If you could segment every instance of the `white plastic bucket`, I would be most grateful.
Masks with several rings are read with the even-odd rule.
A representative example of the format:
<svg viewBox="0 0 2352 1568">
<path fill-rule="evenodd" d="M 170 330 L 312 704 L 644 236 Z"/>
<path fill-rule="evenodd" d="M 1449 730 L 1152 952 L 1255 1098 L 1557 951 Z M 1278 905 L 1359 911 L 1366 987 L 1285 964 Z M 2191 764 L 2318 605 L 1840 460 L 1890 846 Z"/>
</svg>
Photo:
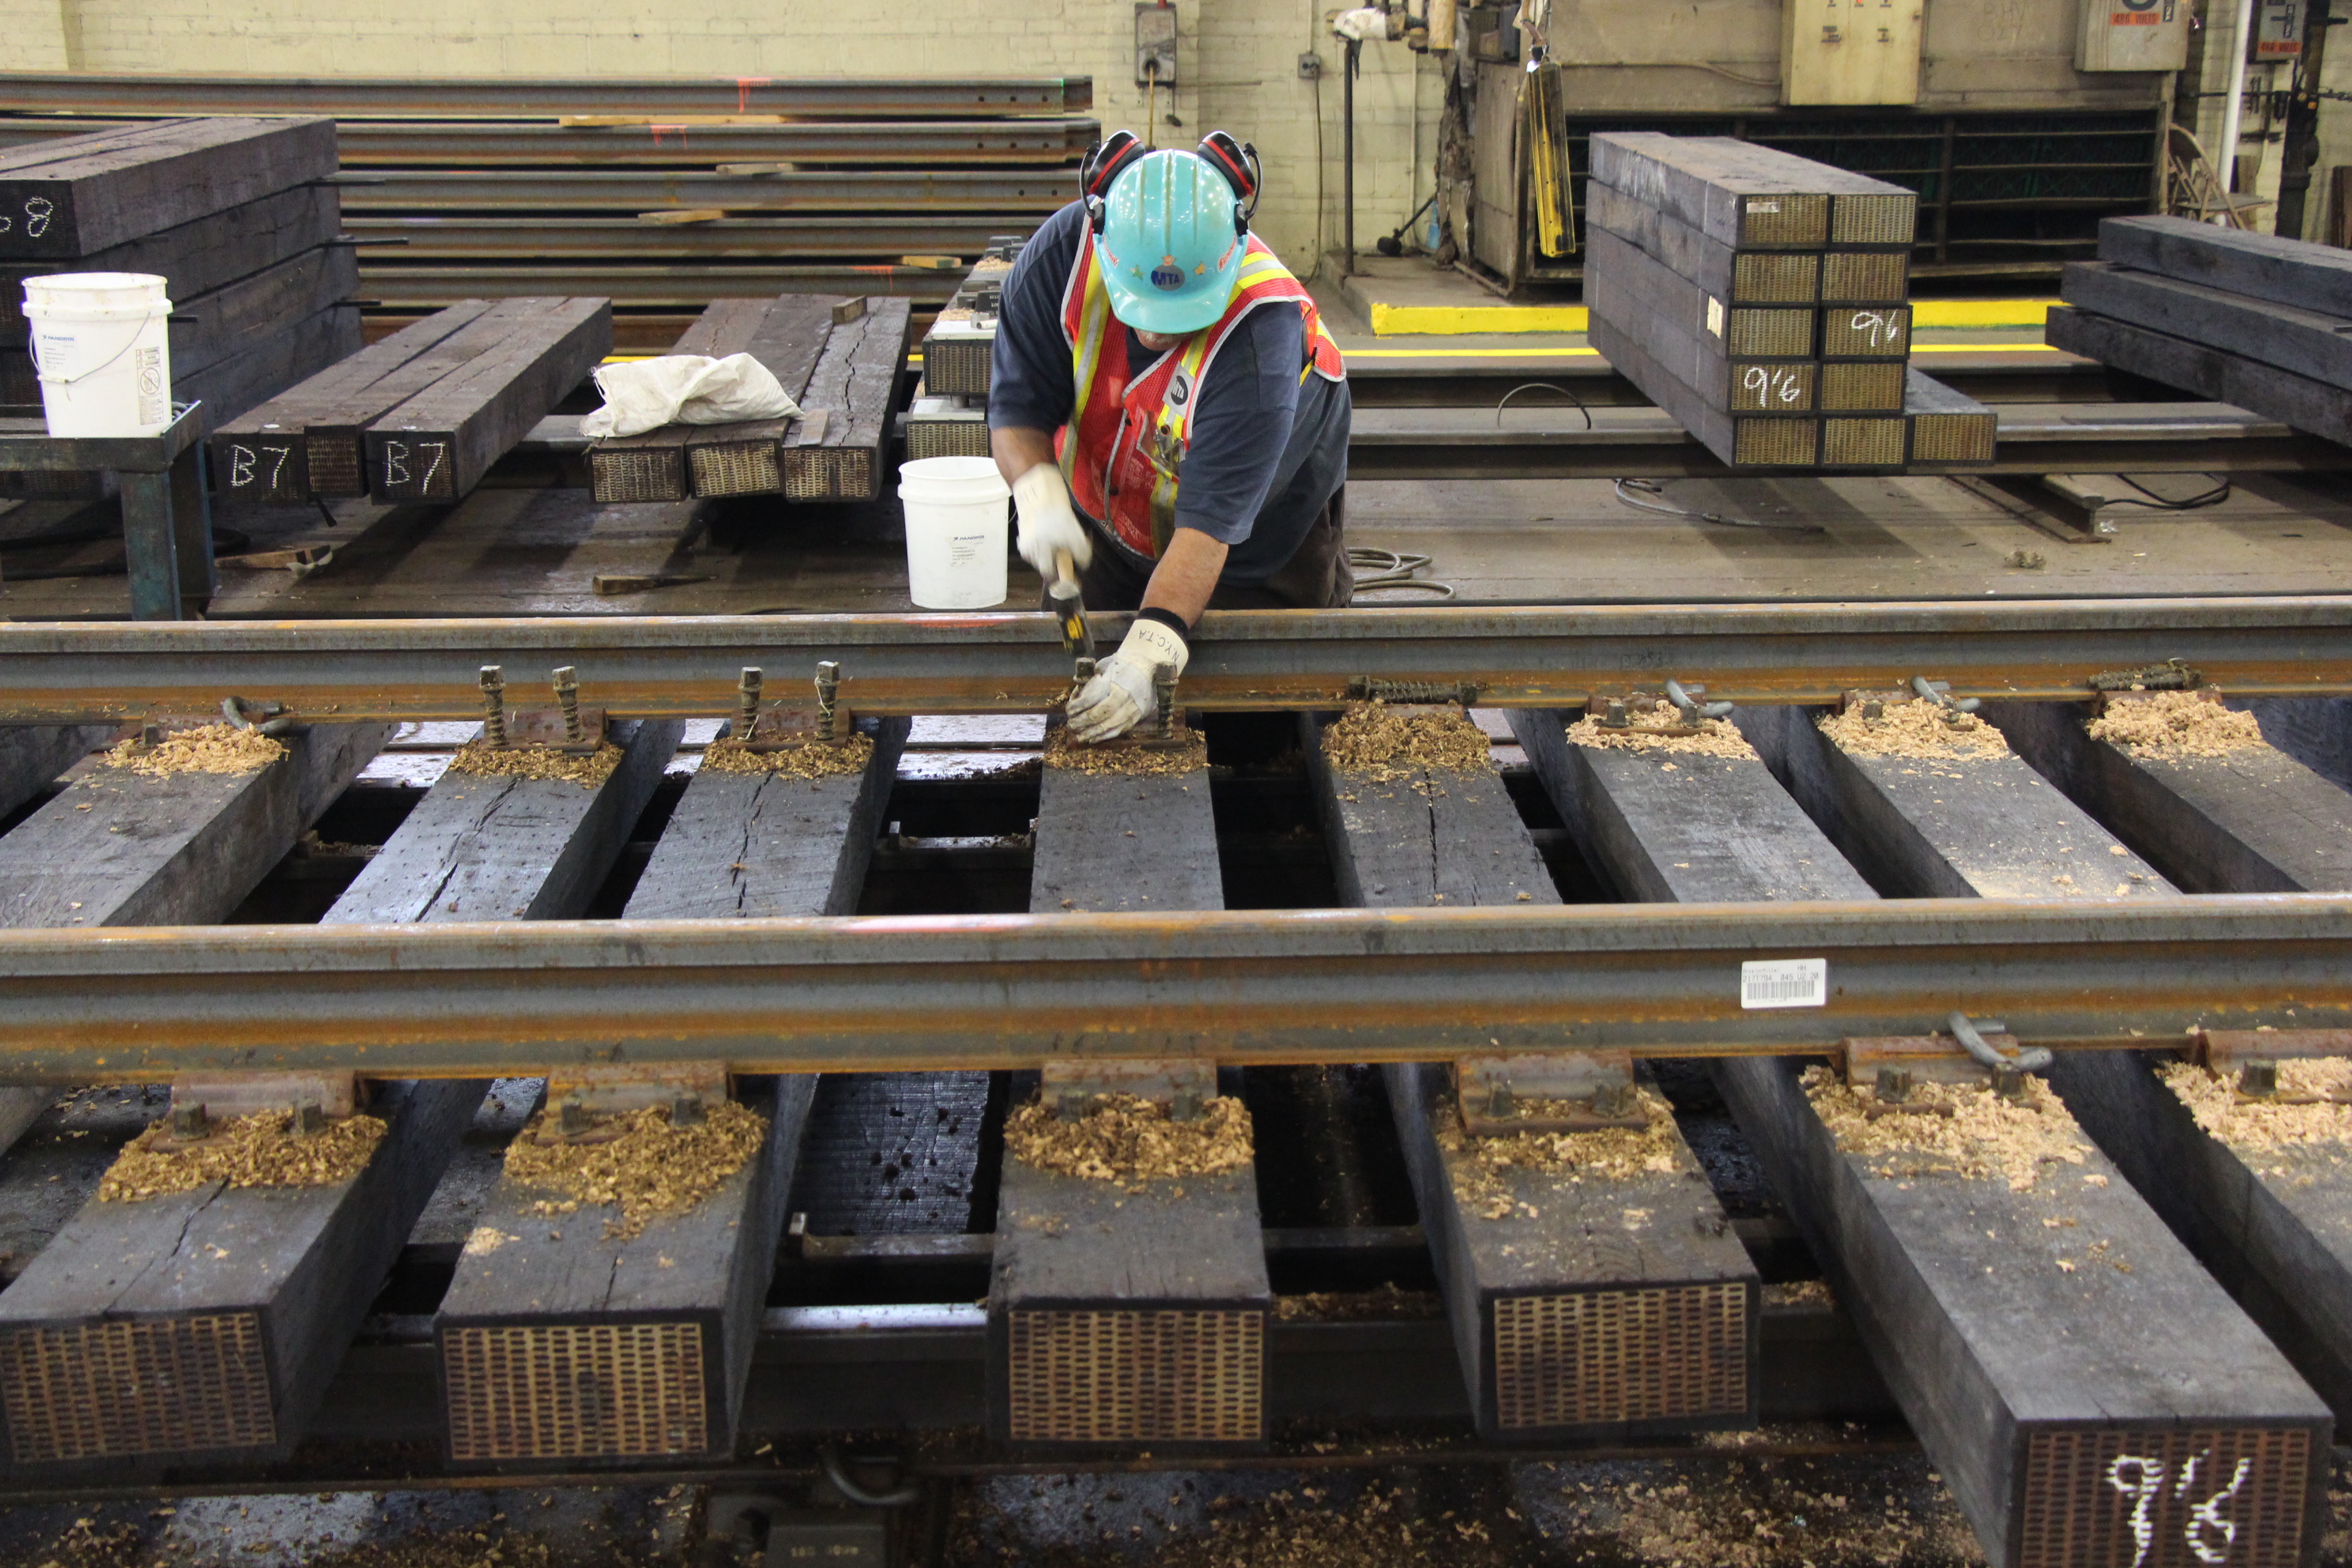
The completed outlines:
<svg viewBox="0 0 2352 1568">
<path fill-rule="evenodd" d="M 898 492 L 904 507 L 910 598 L 919 608 L 968 609 L 999 606 L 1006 598 L 1010 491 L 992 458 L 940 456 L 902 464 Z"/>
<path fill-rule="evenodd" d="M 47 433 L 53 437 L 140 437 L 159 434 L 173 423 L 167 322 L 172 307 L 163 276 L 92 271 L 25 279 L 24 311 L 30 323 L 33 355 L 41 387 Z"/>
</svg>

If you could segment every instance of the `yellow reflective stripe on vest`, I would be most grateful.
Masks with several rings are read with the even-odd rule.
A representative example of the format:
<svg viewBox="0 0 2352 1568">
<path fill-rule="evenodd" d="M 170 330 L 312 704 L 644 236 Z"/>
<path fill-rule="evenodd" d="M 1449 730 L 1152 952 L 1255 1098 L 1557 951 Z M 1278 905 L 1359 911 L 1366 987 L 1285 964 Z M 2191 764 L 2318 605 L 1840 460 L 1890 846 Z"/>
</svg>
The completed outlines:
<svg viewBox="0 0 2352 1568">
<path fill-rule="evenodd" d="M 1087 272 L 1074 360 L 1075 392 L 1074 405 L 1066 423 L 1068 433 L 1060 459 L 1066 484 L 1073 479 L 1080 443 L 1076 433 L 1081 429 L 1094 385 L 1111 314 L 1108 291 L 1103 280 L 1101 268 L 1091 255 L 1091 247 L 1082 242 L 1081 261 Z"/>
</svg>

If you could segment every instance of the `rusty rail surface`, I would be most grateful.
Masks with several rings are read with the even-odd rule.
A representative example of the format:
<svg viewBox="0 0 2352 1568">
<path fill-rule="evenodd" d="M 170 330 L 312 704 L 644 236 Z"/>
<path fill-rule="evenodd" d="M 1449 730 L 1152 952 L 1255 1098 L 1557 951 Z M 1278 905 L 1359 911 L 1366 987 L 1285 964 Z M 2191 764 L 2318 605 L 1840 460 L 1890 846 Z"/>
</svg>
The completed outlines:
<svg viewBox="0 0 2352 1568">
<path fill-rule="evenodd" d="M 2048 700 L 2089 697 L 2093 681 L 2172 661 L 2235 696 L 2352 693 L 2352 595 L 2271 597 L 1531 607 L 1420 606 L 1335 611 L 1210 612 L 1180 689 L 1185 706 L 1225 710 L 1329 709 L 1355 691 L 1425 700 L 1467 695 L 1488 706 L 1577 706 L 1593 692 L 1679 679 L 1715 697 L 1752 703 L 1825 702 L 1851 688 L 1900 686 L 1916 674 L 1951 682 L 1956 695 Z M 728 714 L 741 668 L 759 666 L 779 697 L 827 659 L 841 664 L 841 700 L 859 712 L 925 714 L 1043 711 L 1066 695 L 1070 666 L 1052 618 L 1040 611 L 893 615 L 132 623 L 0 624 L 0 722 L 89 722 L 215 711 L 229 694 L 320 721 L 477 717 L 479 668 L 499 663 L 515 681 L 565 664 L 577 668 L 584 699 L 624 717 Z M 1116 642 L 1127 617 L 1102 615 L 1097 636 Z"/>
<path fill-rule="evenodd" d="M 532 1074 L 583 1065 L 721 1061 L 737 1072 L 1013 1068 L 1060 1058 L 1191 1057 L 1248 1064 L 1436 1059 L 1505 1052 L 1628 1048 L 1645 1055 L 1780 1054 L 1831 1049 L 1845 1037 L 1928 1033 L 1954 1009 L 2001 1020 L 2021 1039 L 2062 1047 L 2161 1045 L 2198 1029 L 2323 1029 L 2352 1026 L 2352 895 L 2194 896 L 2161 902 L 1969 900 L 1511 909 L 534 922 L 364 927 L 272 926 L 0 931 L 0 1082 L 153 1081 L 186 1071 L 341 1070 L 404 1077 Z M 1742 963 L 1792 957 L 1826 961 L 1826 1003 L 1817 1007 L 1743 1008 Z"/>
</svg>

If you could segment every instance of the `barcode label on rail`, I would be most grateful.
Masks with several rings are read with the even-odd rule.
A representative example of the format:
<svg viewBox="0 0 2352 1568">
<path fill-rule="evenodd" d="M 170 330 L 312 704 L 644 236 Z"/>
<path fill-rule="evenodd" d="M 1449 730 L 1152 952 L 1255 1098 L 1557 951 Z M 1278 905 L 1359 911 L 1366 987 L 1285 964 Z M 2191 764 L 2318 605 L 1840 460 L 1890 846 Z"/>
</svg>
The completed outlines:
<svg viewBox="0 0 2352 1568">
<path fill-rule="evenodd" d="M 1744 962 L 1741 967 L 1741 1003 L 1743 1009 L 1780 1008 L 1825 1005 L 1827 963 L 1825 958 Z"/>
</svg>

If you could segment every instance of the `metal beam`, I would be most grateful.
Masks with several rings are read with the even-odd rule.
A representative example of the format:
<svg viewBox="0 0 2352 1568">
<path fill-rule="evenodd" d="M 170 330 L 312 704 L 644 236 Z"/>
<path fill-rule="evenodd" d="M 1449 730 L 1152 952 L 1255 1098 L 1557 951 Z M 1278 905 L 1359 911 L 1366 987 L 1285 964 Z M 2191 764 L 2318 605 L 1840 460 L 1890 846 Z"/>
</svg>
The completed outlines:
<svg viewBox="0 0 2352 1568">
<path fill-rule="evenodd" d="M 1017 79 L 790 79 L 720 77 L 574 79 L 226 77 L 76 72 L 0 74 L 0 100 L 16 111 L 152 114 L 324 114 L 353 118 L 397 117 L 515 119 L 560 115 L 656 115 L 777 113 L 827 118 L 961 118 L 1061 114 L 1092 108 L 1092 79 L 1085 76 Z"/>
<path fill-rule="evenodd" d="M 378 1077 L 525 1075 L 584 1064 L 722 1060 L 738 1073 L 1018 1068 L 1066 1058 L 1202 1057 L 1239 1064 L 1436 1059 L 1504 1052 L 1626 1047 L 1645 1055 L 1782 1054 L 1829 1049 L 1845 1037 L 1919 1034 L 1955 1009 L 1999 1018 L 2034 1043 L 2146 1045 L 2199 1027 L 2341 1028 L 2352 1024 L 2352 895 L 2261 895 L 2093 905 L 1990 900 L 1501 909 L 450 924 L 427 927 L 190 927 L 0 932 L 0 1079 L 30 1082 L 156 1081 L 192 1071 L 356 1069 Z M 1831 1001 L 1821 1008 L 1742 1010 L 1741 963 L 1751 959 L 1823 958 Z"/>
<path fill-rule="evenodd" d="M 1209 612 L 1181 689 L 1187 706 L 1230 710 L 1329 709 L 1359 680 L 1475 686 L 1481 704 L 1572 707 L 1594 691 L 1679 679 L 1706 685 L 1708 697 L 1759 703 L 1827 702 L 1850 688 L 1902 685 L 1916 674 L 1951 681 L 1956 694 L 2032 699 L 2086 699 L 2091 677 L 2179 659 L 2234 696 L 2352 693 L 2352 596 L 1591 606 L 1576 608 L 1412 606 L 1339 611 Z M 860 712 L 919 714 L 1043 711 L 1067 694 L 1068 663 L 1051 617 L 1040 611 L 939 614 L 236 622 L 0 624 L 0 722 L 96 722 L 215 711 L 225 695 L 281 703 L 309 719 L 341 721 L 477 717 L 479 668 L 500 663 L 511 683 L 567 664 L 577 668 L 585 696 L 621 718 L 730 713 L 741 668 L 762 667 L 772 691 L 814 673 L 818 659 L 841 663 L 841 700 Z M 1118 637 L 1127 618 L 1105 615 L 1098 634 Z"/>
</svg>

